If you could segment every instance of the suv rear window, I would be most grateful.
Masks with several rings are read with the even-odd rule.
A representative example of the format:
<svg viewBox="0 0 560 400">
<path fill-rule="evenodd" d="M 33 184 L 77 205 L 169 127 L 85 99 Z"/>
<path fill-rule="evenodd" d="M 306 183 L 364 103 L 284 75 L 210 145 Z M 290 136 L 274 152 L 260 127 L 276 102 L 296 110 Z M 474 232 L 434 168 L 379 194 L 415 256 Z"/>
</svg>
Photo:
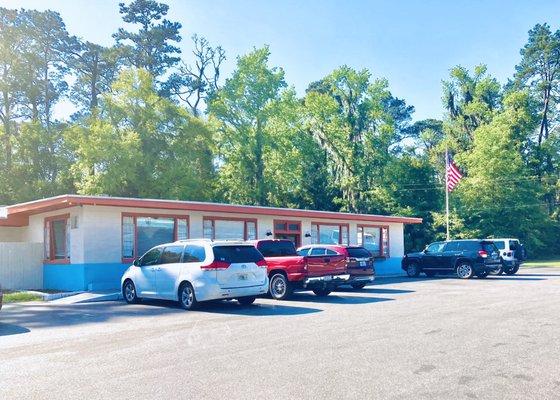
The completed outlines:
<svg viewBox="0 0 560 400">
<path fill-rule="evenodd" d="M 266 257 L 297 256 L 295 246 L 292 242 L 288 241 L 264 241 L 258 243 L 257 247 L 260 252 Z"/>
<path fill-rule="evenodd" d="M 347 247 L 348 256 L 352 258 L 368 258 L 372 257 L 372 254 L 366 249 L 362 247 L 349 247 L 348 249 Z"/>
<path fill-rule="evenodd" d="M 458 249 L 459 251 L 463 250 L 468 251 L 477 251 L 481 249 L 481 243 L 476 241 L 459 241 L 458 244 Z"/>
<path fill-rule="evenodd" d="M 234 245 L 230 246 L 217 246 L 213 247 L 213 249 L 215 260 L 220 261 L 231 263 L 257 262 L 263 260 L 262 254 L 253 246 L 245 246 L 241 245 L 237 246 Z"/>
</svg>

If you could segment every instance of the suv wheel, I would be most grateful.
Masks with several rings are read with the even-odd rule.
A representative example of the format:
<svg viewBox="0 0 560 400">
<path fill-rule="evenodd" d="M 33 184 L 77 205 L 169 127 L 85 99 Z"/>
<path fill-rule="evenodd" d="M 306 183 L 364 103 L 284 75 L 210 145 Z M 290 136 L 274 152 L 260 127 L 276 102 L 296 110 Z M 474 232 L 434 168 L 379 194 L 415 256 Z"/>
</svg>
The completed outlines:
<svg viewBox="0 0 560 400">
<path fill-rule="evenodd" d="M 457 266 L 456 273 L 459 279 L 469 279 L 473 277 L 474 273 L 474 271 L 472 265 L 467 262 L 462 262 Z"/>
<path fill-rule="evenodd" d="M 418 277 L 420 272 L 418 265 L 419 264 L 413 263 L 408 264 L 406 271 L 408 276 L 411 277 Z"/>
<path fill-rule="evenodd" d="M 128 304 L 131 304 L 138 303 L 139 299 L 137 295 L 134 283 L 130 280 L 128 280 L 124 283 L 123 288 L 123 296 L 125 300 Z"/>
<path fill-rule="evenodd" d="M 186 310 L 191 310 L 195 308 L 198 304 L 194 290 L 190 283 L 187 282 L 182 284 L 179 290 L 179 302 L 182 308 Z"/>
<path fill-rule="evenodd" d="M 276 273 L 270 277 L 269 290 L 271 297 L 277 300 L 285 300 L 289 298 L 292 292 L 292 288 L 290 283 L 285 275 L 281 273 Z"/>
<path fill-rule="evenodd" d="M 247 297 L 241 297 L 237 299 L 240 304 L 245 306 L 250 305 L 254 303 L 256 298 L 253 296 L 249 296 Z"/>
<path fill-rule="evenodd" d="M 330 290 L 324 289 L 314 289 L 313 291 L 316 296 L 323 297 L 328 296 L 331 292 Z"/>
</svg>

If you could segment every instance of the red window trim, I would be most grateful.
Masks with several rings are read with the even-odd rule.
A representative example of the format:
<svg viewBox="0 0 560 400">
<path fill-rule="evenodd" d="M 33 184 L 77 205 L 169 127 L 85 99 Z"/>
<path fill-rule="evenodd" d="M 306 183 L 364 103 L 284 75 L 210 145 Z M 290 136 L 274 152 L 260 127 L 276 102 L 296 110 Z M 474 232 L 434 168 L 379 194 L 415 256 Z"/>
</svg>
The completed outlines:
<svg viewBox="0 0 560 400">
<path fill-rule="evenodd" d="M 339 235 L 338 244 L 341 245 L 345 245 L 349 244 L 350 240 L 350 238 L 349 223 L 337 223 L 321 222 L 313 221 L 312 220 L 311 225 L 313 228 L 313 225 L 317 225 L 317 231 L 318 239 L 320 236 L 320 225 L 334 226 L 338 226 L 339 228 Z M 348 237 L 348 243 L 342 243 L 342 228 L 343 226 L 347 227 Z"/>
<path fill-rule="evenodd" d="M 301 246 L 302 242 L 302 222 L 297 220 L 273 219 L 273 236 L 276 237 L 276 234 L 296 234 L 299 236 L 297 244 L 296 242 L 296 247 Z M 297 231 L 289 230 L 289 224 L 296 224 L 300 227 Z M 276 224 L 286 224 L 286 230 L 280 230 L 276 228 Z"/>
<path fill-rule="evenodd" d="M 52 237 L 49 236 L 49 257 L 45 258 L 43 253 L 43 263 L 46 264 L 70 264 L 70 256 L 67 248 L 66 247 L 67 243 L 68 227 L 68 221 L 70 218 L 70 213 L 63 214 L 47 217 L 44 218 L 44 224 L 43 235 L 44 235 L 47 227 L 47 223 L 58 221 L 64 221 L 65 223 L 64 252 L 68 256 L 63 259 L 54 259 L 54 253 L 53 242 Z M 48 235 L 51 235 L 51 230 L 49 229 Z M 43 241 L 43 252 L 45 243 Z M 46 239 L 44 236 L 44 241 Z"/>
<path fill-rule="evenodd" d="M 362 228 L 380 228 L 380 241 L 379 245 L 380 251 L 380 255 L 375 257 L 384 258 L 386 258 L 390 256 L 390 226 L 388 225 L 365 224 L 358 224 L 357 229 L 361 227 Z M 387 228 L 387 246 L 388 250 L 386 255 L 385 253 L 383 243 L 383 234 L 382 230 Z M 362 244 L 363 246 L 364 241 L 362 236 Z M 362 235 L 363 237 L 363 229 L 362 231 Z"/>
<path fill-rule="evenodd" d="M 241 218 L 233 217 L 211 216 L 203 216 L 203 237 L 204 235 L 204 221 L 212 221 L 212 240 L 216 240 L 215 237 L 215 220 L 230 221 L 244 221 L 244 239 L 242 240 L 247 240 L 248 235 L 247 222 L 255 222 L 255 239 L 258 239 L 258 222 L 256 218 Z"/>
<path fill-rule="evenodd" d="M 190 238 L 190 231 L 191 227 L 189 215 L 173 214 L 151 213 L 138 213 L 122 212 L 121 215 L 121 263 L 130 263 L 134 261 L 139 256 L 137 253 L 137 217 L 164 218 L 174 218 L 174 231 L 173 235 L 175 240 L 177 240 L 177 233 L 178 225 L 177 220 L 182 219 L 187 221 L 187 238 Z M 124 222 L 123 224 L 124 217 L 133 217 L 134 231 L 133 257 L 123 257 L 123 228 Z"/>
</svg>

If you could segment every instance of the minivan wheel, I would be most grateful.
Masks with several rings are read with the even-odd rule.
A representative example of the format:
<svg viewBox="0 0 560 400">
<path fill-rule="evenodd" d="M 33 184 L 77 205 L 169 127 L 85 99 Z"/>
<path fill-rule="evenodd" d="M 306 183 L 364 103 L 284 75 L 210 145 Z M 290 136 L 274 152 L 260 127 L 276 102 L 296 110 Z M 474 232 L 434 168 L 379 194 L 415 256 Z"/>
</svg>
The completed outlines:
<svg viewBox="0 0 560 400">
<path fill-rule="evenodd" d="M 249 296 L 245 297 L 241 297 L 237 299 L 237 300 L 240 304 L 245 306 L 250 305 L 254 303 L 256 299 L 254 296 Z"/>
<path fill-rule="evenodd" d="M 411 277 L 418 277 L 419 273 L 420 273 L 418 265 L 415 263 L 409 263 L 406 270 L 408 276 Z"/>
<path fill-rule="evenodd" d="M 134 283 L 130 280 L 128 280 L 124 283 L 123 288 L 123 297 L 128 304 L 131 304 L 138 303 L 139 299 L 137 295 Z"/>
<path fill-rule="evenodd" d="M 324 289 L 314 289 L 313 291 L 315 295 L 320 297 L 324 297 L 328 296 L 331 292 L 330 290 Z"/>
<path fill-rule="evenodd" d="M 292 293 L 292 287 L 287 278 L 284 274 L 280 273 L 275 273 L 270 279 L 269 288 L 269 292 L 272 298 L 279 300 L 285 300 L 289 298 Z"/>
<path fill-rule="evenodd" d="M 182 308 L 186 310 L 191 310 L 195 308 L 198 304 L 194 290 L 194 289 L 190 283 L 187 282 L 182 284 L 179 290 L 179 303 Z"/>
<path fill-rule="evenodd" d="M 473 277 L 474 273 L 473 267 L 468 263 L 466 262 L 461 262 L 457 267 L 457 271 L 456 269 L 457 276 L 461 279 L 469 279 Z"/>
</svg>

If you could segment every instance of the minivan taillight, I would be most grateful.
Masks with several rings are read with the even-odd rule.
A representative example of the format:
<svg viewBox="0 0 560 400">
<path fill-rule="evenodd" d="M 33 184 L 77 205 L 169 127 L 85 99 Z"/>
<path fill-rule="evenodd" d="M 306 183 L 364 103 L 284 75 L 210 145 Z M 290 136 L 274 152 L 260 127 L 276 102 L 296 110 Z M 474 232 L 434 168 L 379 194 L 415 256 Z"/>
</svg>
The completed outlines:
<svg viewBox="0 0 560 400">
<path fill-rule="evenodd" d="M 479 250 L 478 252 L 479 256 L 483 258 L 487 258 L 488 256 L 488 255 L 487 251 L 483 250 Z"/>
<path fill-rule="evenodd" d="M 222 261 L 213 261 L 213 262 L 207 265 L 202 265 L 200 268 L 204 270 L 223 270 L 227 269 L 230 265 L 230 263 Z"/>
<path fill-rule="evenodd" d="M 265 259 L 261 260 L 255 263 L 259 267 L 267 268 L 267 264 L 265 260 L 263 260 Z"/>
</svg>

